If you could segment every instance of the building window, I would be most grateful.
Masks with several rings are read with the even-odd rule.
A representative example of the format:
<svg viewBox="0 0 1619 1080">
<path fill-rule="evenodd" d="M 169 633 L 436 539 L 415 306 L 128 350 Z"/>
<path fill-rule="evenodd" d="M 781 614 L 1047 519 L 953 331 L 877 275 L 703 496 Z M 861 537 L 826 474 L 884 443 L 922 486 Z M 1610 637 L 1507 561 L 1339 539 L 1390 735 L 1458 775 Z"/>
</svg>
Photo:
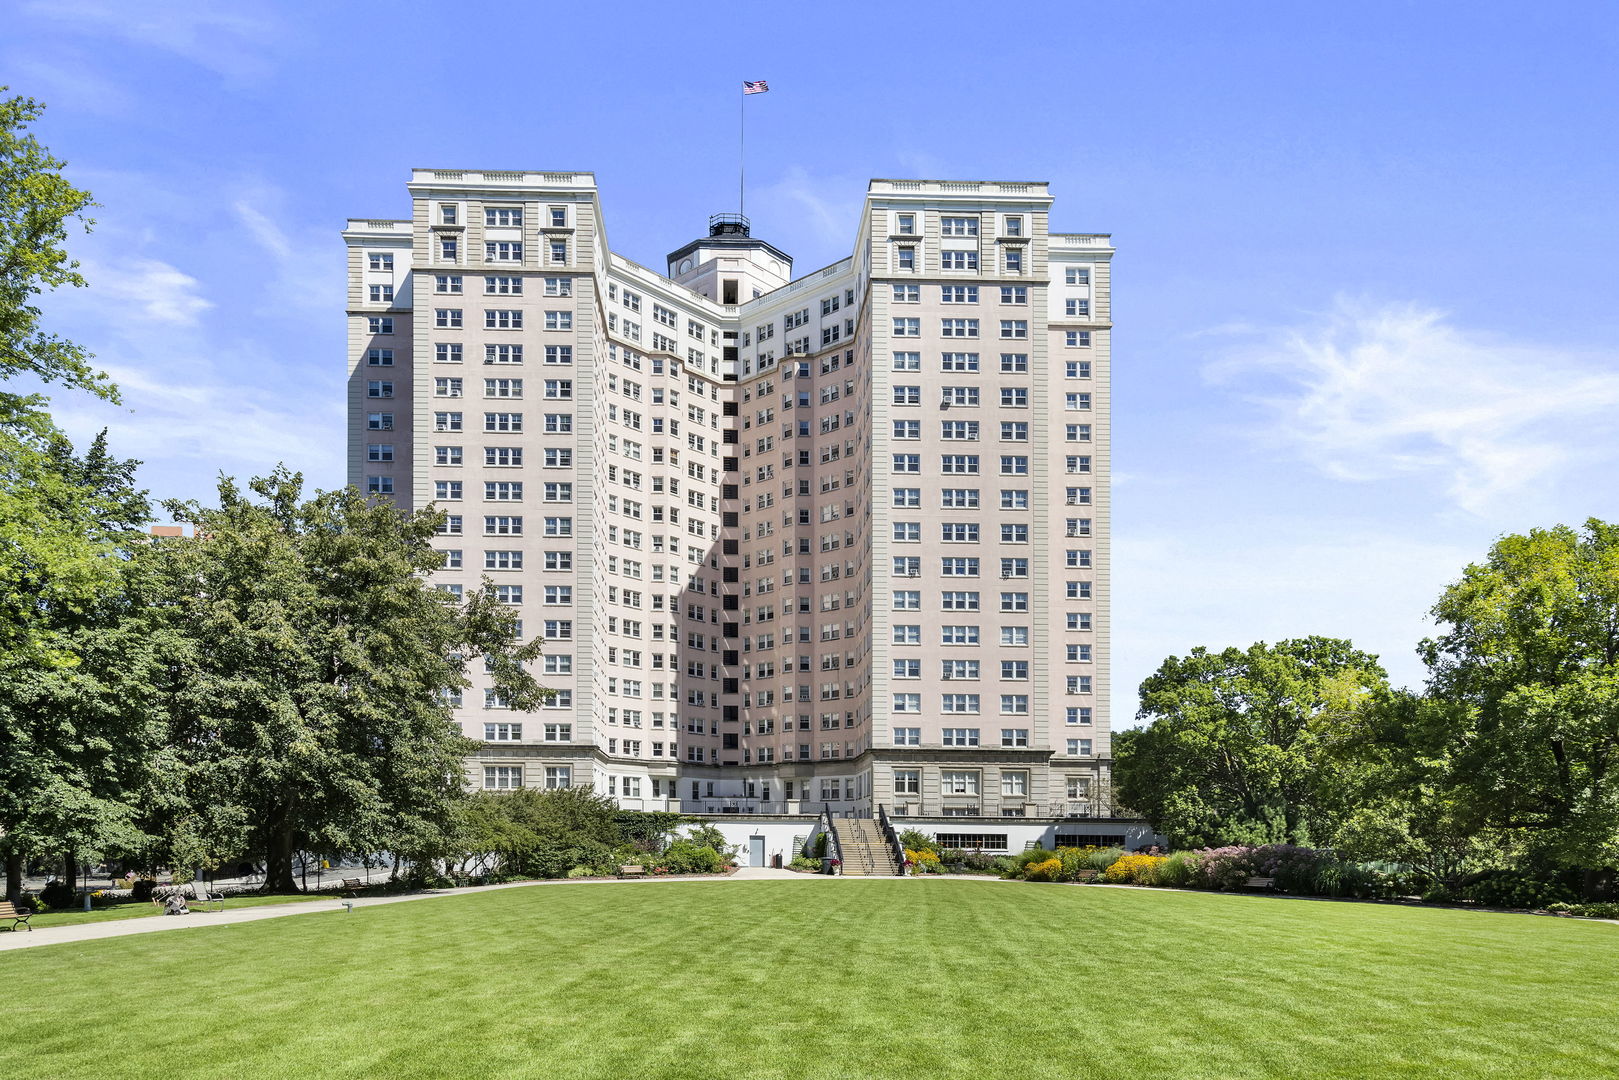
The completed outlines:
<svg viewBox="0 0 1619 1080">
<path fill-rule="evenodd" d="M 367 429 L 372 430 L 392 430 L 394 426 L 393 421 L 393 414 L 377 413 L 370 413 L 367 419 Z"/>
<path fill-rule="evenodd" d="M 894 744 L 901 746 L 919 746 L 921 742 L 921 729 L 917 727 L 893 727 Z"/>
<path fill-rule="evenodd" d="M 484 788 L 491 790 L 509 790 L 523 787 L 522 766 L 484 766 Z"/>
<path fill-rule="evenodd" d="M 921 774 L 920 770 L 910 769 L 895 769 L 893 773 L 894 794 L 920 795 Z"/>
<path fill-rule="evenodd" d="M 978 771 L 954 770 L 943 770 L 941 774 L 941 791 L 947 795 L 975 795 L 979 793 L 979 775 Z"/>
</svg>

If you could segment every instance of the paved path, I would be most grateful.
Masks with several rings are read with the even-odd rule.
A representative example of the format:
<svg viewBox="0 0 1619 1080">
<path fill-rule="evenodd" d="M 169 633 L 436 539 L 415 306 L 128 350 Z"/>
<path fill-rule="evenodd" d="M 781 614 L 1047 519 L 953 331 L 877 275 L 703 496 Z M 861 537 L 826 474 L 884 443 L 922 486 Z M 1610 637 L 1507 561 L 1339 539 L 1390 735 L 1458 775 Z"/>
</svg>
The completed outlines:
<svg viewBox="0 0 1619 1080">
<path fill-rule="evenodd" d="M 304 914 L 343 912 L 343 901 L 335 896 L 323 899 L 234 909 L 213 912 L 195 911 L 185 916 L 157 916 L 55 927 L 41 927 L 30 931 L 0 932 L 0 951 L 152 933 L 196 929 Z M 855 880 L 766 868 L 746 867 L 725 876 L 689 876 L 628 880 L 606 879 L 536 881 L 438 890 L 394 896 L 364 897 L 351 901 L 356 911 L 369 907 L 515 888 L 565 884 L 619 885 L 766 880 Z"/>
</svg>

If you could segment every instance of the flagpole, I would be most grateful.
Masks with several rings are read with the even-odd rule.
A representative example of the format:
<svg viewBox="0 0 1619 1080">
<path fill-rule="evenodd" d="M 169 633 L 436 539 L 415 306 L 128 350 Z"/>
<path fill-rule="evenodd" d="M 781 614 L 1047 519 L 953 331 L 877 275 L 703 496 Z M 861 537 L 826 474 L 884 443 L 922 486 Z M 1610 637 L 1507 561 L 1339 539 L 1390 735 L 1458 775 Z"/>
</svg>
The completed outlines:
<svg viewBox="0 0 1619 1080">
<path fill-rule="evenodd" d="M 739 216 L 743 216 L 745 212 L 745 102 L 747 94 L 745 92 L 739 95 Z"/>
</svg>

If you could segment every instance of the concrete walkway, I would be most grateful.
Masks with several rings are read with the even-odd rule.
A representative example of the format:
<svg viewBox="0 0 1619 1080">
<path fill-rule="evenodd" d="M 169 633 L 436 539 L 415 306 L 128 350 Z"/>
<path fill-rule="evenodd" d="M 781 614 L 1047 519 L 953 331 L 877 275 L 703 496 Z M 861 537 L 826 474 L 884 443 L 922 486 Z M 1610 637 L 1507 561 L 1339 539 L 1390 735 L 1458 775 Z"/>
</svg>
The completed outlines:
<svg viewBox="0 0 1619 1080">
<path fill-rule="evenodd" d="M 345 912 L 342 900 L 335 896 L 321 899 L 230 910 L 228 899 L 225 911 L 196 911 L 184 916 L 156 916 L 0 933 L 0 951 L 46 946 L 160 932 L 200 929 L 207 927 L 251 922 L 303 914 Z M 393 896 L 362 897 L 351 902 L 356 912 L 370 907 L 516 888 L 566 884 L 621 885 L 772 880 L 857 880 L 758 867 L 743 867 L 726 876 L 688 876 L 639 879 L 591 879 L 534 881 L 437 890 Z"/>
</svg>

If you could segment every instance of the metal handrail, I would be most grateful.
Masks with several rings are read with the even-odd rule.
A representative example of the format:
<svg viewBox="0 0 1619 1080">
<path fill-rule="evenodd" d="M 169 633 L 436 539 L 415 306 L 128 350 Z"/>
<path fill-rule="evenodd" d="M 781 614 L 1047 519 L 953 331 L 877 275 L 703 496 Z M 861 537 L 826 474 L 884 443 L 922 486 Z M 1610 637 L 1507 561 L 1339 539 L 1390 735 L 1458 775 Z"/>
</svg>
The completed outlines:
<svg viewBox="0 0 1619 1080">
<path fill-rule="evenodd" d="M 905 850 L 894 826 L 886 811 L 885 806 L 878 804 L 878 818 L 885 837 L 890 845 L 895 857 L 898 876 L 903 876 L 905 872 Z"/>
<path fill-rule="evenodd" d="M 843 862 L 840 842 L 829 807 L 823 806 L 822 817 L 822 824 L 830 838 L 828 846 L 828 857 L 836 860 L 841 867 Z"/>
</svg>

